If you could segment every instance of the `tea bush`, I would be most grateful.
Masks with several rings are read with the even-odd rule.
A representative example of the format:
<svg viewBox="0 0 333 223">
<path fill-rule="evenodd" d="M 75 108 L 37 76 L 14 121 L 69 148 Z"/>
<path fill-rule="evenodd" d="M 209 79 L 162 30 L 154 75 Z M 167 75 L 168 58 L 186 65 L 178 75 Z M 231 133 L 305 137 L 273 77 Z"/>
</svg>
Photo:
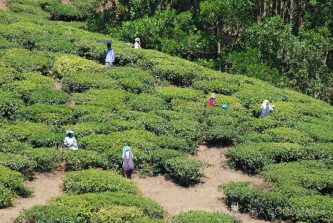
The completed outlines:
<svg viewBox="0 0 333 223">
<path fill-rule="evenodd" d="M 156 87 L 156 92 L 163 97 L 166 101 L 170 102 L 171 100 L 176 98 L 193 101 L 197 101 L 199 99 L 203 97 L 203 92 L 196 90 L 188 88 L 172 87 L 158 87 L 157 89 Z"/>
<path fill-rule="evenodd" d="M 67 103 L 70 97 L 69 95 L 68 95 L 64 92 L 59 90 L 47 89 L 40 89 L 32 91 L 31 91 L 26 99 L 28 104 L 33 104 L 37 103 L 46 104 L 63 104 Z"/>
<path fill-rule="evenodd" d="M 5 208 L 11 206 L 12 206 L 12 201 L 13 195 L 12 191 L 11 191 L 3 185 L 1 183 L 0 186 L 0 208 Z"/>
<path fill-rule="evenodd" d="M 199 182 L 200 179 L 203 175 L 203 170 L 204 166 L 203 163 L 197 160 L 182 158 L 184 157 L 177 157 L 164 161 L 164 165 L 166 172 L 171 178 L 175 179 L 178 184 L 183 185 L 190 185 Z"/>
<path fill-rule="evenodd" d="M 58 151 L 52 148 L 35 148 L 31 149 L 28 149 L 23 152 L 26 155 L 37 163 L 37 165 L 34 169 L 34 171 L 43 172 L 48 172 L 53 170 L 58 166 L 59 156 L 59 155 Z"/>
<path fill-rule="evenodd" d="M 99 1 L 91 1 L 93 0 L 85 1 L 83 2 L 78 0 L 74 0 L 69 4 L 64 4 L 60 1 L 56 0 L 52 1 L 49 1 L 48 4 L 47 11 L 51 14 L 51 18 L 54 20 L 58 20 L 71 21 L 79 20 L 80 21 L 85 19 L 92 15 L 98 7 L 99 5 Z"/>
<path fill-rule="evenodd" d="M 205 222 L 216 223 L 237 223 L 238 221 L 234 218 L 232 217 L 219 212 L 215 212 L 197 211 L 189 211 L 191 212 L 186 212 L 179 215 L 173 218 L 172 223 L 201 223 Z"/>
<path fill-rule="evenodd" d="M 42 122 L 47 124 L 58 125 L 62 125 L 75 122 L 75 118 L 73 113 L 71 109 L 65 105 L 59 105 L 39 104 L 32 104 L 34 105 L 27 106 L 19 110 L 16 115 L 16 119 L 24 121 L 38 122 Z"/>
<path fill-rule="evenodd" d="M 136 207 L 115 206 L 111 206 L 109 207 L 100 209 L 97 213 L 93 218 L 93 222 L 100 223 L 109 222 L 120 223 L 127 222 L 131 222 L 136 218 L 144 216 L 144 214 L 141 210 Z"/>
<path fill-rule="evenodd" d="M 0 145 L 0 150 L 1 152 L 10 153 L 17 153 L 21 154 L 25 152 L 23 151 L 26 150 L 31 149 L 31 145 L 14 140 L 9 142 L 4 142 L 1 144 Z M 4 133 L 7 134 L 9 133 Z"/>
<path fill-rule="evenodd" d="M 296 128 L 306 133 L 316 141 L 319 142 L 333 142 L 332 135 L 332 125 L 328 124 L 331 122 L 321 121 L 313 121 L 308 123 L 305 122 L 301 123 L 300 122 Z"/>
<path fill-rule="evenodd" d="M 297 197 L 291 199 L 290 202 L 292 213 L 291 220 L 297 222 L 331 222 L 333 219 L 333 205 L 332 198 L 328 196 L 304 196 L 295 198 Z"/>
<path fill-rule="evenodd" d="M 9 49 L 3 50 L 3 51 L 0 55 L 0 59 L 4 62 L 9 64 L 18 71 L 20 72 L 39 71 L 43 73 L 46 73 L 51 68 L 53 61 L 52 57 L 49 56 L 46 52 L 38 51 L 29 51 L 24 49 L 12 48 L 13 49 Z"/>
<path fill-rule="evenodd" d="M 30 92 L 36 90 L 43 90 L 48 89 L 53 87 L 53 81 L 51 78 L 44 76 L 37 72 L 28 72 L 26 73 L 22 73 L 19 79 L 10 83 L 4 85 L 3 88 L 6 90 L 12 91 L 13 92 L 18 93 L 21 95 L 22 99 L 26 100 L 27 99 Z"/>
<path fill-rule="evenodd" d="M 23 108 L 23 102 L 19 97 L 17 94 L 3 91 L 0 90 L 0 99 L 1 97 L 0 106 L 0 114 L 1 116 L 6 118 L 13 119 L 17 112 L 22 106 Z"/>
<path fill-rule="evenodd" d="M 30 223 L 34 223 L 38 222 L 43 223 L 56 222 L 63 223 L 70 222 L 75 223 L 88 222 L 90 218 L 80 213 L 80 209 L 76 208 L 71 208 L 63 206 L 53 205 L 47 205 L 43 206 L 41 205 L 37 205 L 28 210 L 23 211 L 20 216 L 16 219 L 16 222 L 22 223 L 26 222 Z"/>
<path fill-rule="evenodd" d="M 132 77 L 130 78 L 122 78 L 118 80 L 119 85 L 125 90 L 136 94 L 145 93 L 149 93 L 153 91 L 153 79 L 152 79 L 149 81 L 145 80 L 149 83 L 145 83 L 138 78 Z"/>
<path fill-rule="evenodd" d="M 116 111 L 124 109 L 126 109 L 126 105 L 124 103 L 127 98 L 128 98 L 128 94 L 126 91 L 120 90 L 108 90 L 104 89 L 96 90 L 98 89 L 95 89 L 91 90 L 86 93 L 77 93 L 73 95 L 73 98 L 77 105 L 78 104 L 87 105 L 102 106 L 106 108 L 110 111 Z"/>
<path fill-rule="evenodd" d="M 67 195 L 58 197 L 53 200 L 51 204 L 68 208 L 79 207 L 83 209 L 81 213 L 85 214 L 85 212 L 96 211 L 100 210 L 102 208 L 107 207 L 112 205 L 116 205 L 130 207 L 136 207 L 140 209 L 145 214 L 153 218 L 161 218 L 164 214 L 162 207 L 152 200 L 139 195 L 128 194 L 126 193 L 104 192 L 99 193 L 92 193 L 77 195 Z"/>
<path fill-rule="evenodd" d="M 3 166 L 0 166 L 0 185 L 2 185 L 10 190 L 16 194 L 23 197 L 26 197 L 30 195 L 32 191 L 25 185 L 24 180 L 25 180 L 22 174 L 16 171 L 15 171 Z"/>
<path fill-rule="evenodd" d="M 0 165 L 7 167 L 13 170 L 15 170 L 21 172 L 25 175 L 29 176 L 32 175 L 34 169 L 36 168 L 37 164 L 35 161 L 24 155 L 7 153 L 2 153 L 1 151 L 0 156 Z"/>
<path fill-rule="evenodd" d="M 79 170 L 91 168 L 101 168 L 105 169 L 109 167 L 110 165 L 106 155 L 93 151 L 79 149 L 78 151 L 66 150 L 62 152 L 61 157 L 62 159 L 65 163 L 65 169 L 68 170 Z"/>
<path fill-rule="evenodd" d="M 51 127 L 41 123 L 23 122 L 18 122 L 14 125 L 12 125 L 8 126 L 8 131 L 12 133 L 12 137 L 16 140 L 20 141 L 21 142 L 26 142 L 30 144 L 34 147 L 49 147 L 57 145 L 57 144 L 63 140 L 62 135 L 54 132 L 49 128 Z"/>
<path fill-rule="evenodd" d="M 100 73 L 79 72 L 76 72 L 68 74 L 62 78 L 62 82 L 64 85 L 65 90 L 68 92 L 84 92 L 91 89 L 113 89 L 117 88 L 117 82 L 111 78 L 107 78 L 106 74 Z"/>
<path fill-rule="evenodd" d="M 307 157 L 307 153 L 305 148 L 297 144 L 285 143 L 253 143 L 244 143 L 236 146 L 236 148 L 232 148 L 227 150 L 226 155 L 229 159 L 230 165 L 243 170 L 247 172 L 258 172 L 266 165 L 272 163 L 289 162 L 305 158 Z"/>
<path fill-rule="evenodd" d="M 99 64 L 93 61 L 82 58 L 78 56 L 72 55 L 61 55 L 57 57 L 56 56 L 52 70 L 56 76 L 56 77 L 61 78 L 69 74 L 76 72 L 88 72 L 90 73 L 95 72 L 102 71 L 103 67 Z"/>
<path fill-rule="evenodd" d="M 201 90 L 205 92 L 206 94 L 209 93 L 214 92 L 220 94 L 227 95 L 231 95 L 239 90 L 239 86 L 235 84 L 231 84 L 230 82 L 226 82 L 219 80 L 202 80 L 200 81 L 195 81 L 192 85 L 194 89 Z"/>
<path fill-rule="evenodd" d="M 136 116 L 135 121 L 143 126 L 141 127 L 148 131 L 154 132 L 156 135 L 167 134 L 171 129 L 171 127 L 167 120 L 157 115 L 152 112 L 148 112 L 148 113 L 141 112 L 139 117 L 137 117 Z"/>
<path fill-rule="evenodd" d="M 165 164 L 165 162 L 169 160 L 170 159 L 180 157 L 185 157 L 185 153 L 183 152 L 178 151 L 170 149 L 158 149 L 151 151 L 149 155 L 151 164 L 153 164 L 153 174 L 157 174 L 166 173 Z"/>
<path fill-rule="evenodd" d="M 309 135 L 305 133 L 294 129 L 288 128 L 278 127 L 280 128 L 275 128 L 269 129 L 263 132 L 268 134 L 271 136 L 271 140 L 275 142 L 288 142 L 292 143 L 305 144 L 313 141 L 313 140 Z"/>
<path fill-rule="evenodd" d="M 138 188 L 133 183 L 119 175 L 115 173 L 110 171 L 96 170 L 90 169 L 92 170 L 85 170 L 66 173 L 64 177 L 64 189 L 66 193 L 73 194 L 93 193 L 110 191 L 111 192 L 122 192 L 130 194 L 138 194 L 139 192 Z"/>
<path fill-rule="evenodd" d="M 81 145 L 85 148 L 93 150 L 102 152 L 108 150 L 121 149 L 126 145 L 136 147 L 144 151 L 148 151 L 153 150 L 157 148 L 157 143 L 158 137 L 154 133 L 143 130 L 127 130 L 125 131 L 115 132 L 105 135 L 104 134 L 98 135 L 91 135 L 81 138 Z"/>
<path fill-rule="evenodd" d="M 267 166 L 261 174 L 268 180 L 276 184 L 278 188 L 286 182 L 290 185 L 294 185 L 305 188 L 309 190 L 317 191 L 323 194 L 330 194 L 333 189 L 332 176 L 332 170 L 328 167 L 321 161 L 301 161 L 299 162 L 295 162 L 283 164 L 275 165 L 271 165 Z"/>
<path fill-rule="evenodd" d="M 127 104 L 134 110 L 138 111 L 142 111 L 147 112 L 157 110 L 162 110 L 167 108 L 166 102 L 161 98 L 160 97 L 147 94 L 141 94 L 137 95 L 133 95 L 132 97 L 130 97 Z"/>
<path fill-rule="evenodd" d="M 226 195 L 226 202 L 228 206 L 238 203 L 238 208 L 240 212 L 249 212 L 256 216 L 260 218 L 271 220 L 281 220 L 286 216 L 280 214 L 289 209 L 288 199 L 281 193 L 275 192 L 265 191 L 261 189 L 252 187 L 246 182 L 238 182 L 236 183 L 231 183 L 223 186 L 223 191 Z"/>
<path fill-rule="evenodd" d="M 164 60 L 163 63 L 159 63 L 159 64 L 154 66 L 152 70 L 154 75 L 158 78 L 164 79 L 171 82 L 173 84 L 179 86 L 190 86 L 195 79 L 199 77 L 200 73 L 200 67 L 187 64 L 188 63 L 186 60 L 176 59 L 172 59 L 175 61 L 172 61 Z"/>
</svg>

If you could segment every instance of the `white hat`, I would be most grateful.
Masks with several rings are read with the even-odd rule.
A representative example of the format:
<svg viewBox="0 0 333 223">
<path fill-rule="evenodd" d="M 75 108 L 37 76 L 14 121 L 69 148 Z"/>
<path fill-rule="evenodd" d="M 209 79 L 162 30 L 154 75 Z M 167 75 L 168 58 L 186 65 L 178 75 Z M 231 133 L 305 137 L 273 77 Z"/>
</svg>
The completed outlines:
<svg viewBox="0 0 333 223">
<path fill-rule="evenodd" d="M 136 43 L 137 42 L 140 42 L 140 38 L 135 38 Z"/>
<path fill-rule="evenodd" d="M 262 102 L 265 103 L 269 103 L 269 100 L 266 99 Z"/>
<path fill-rule="evenodd" d="M 75 133 L 71 130 L 67 130 L 66 133 L 66 135 L 70 134 L 74 134 Z"/>
<path fill-rule="evenodd" d="M 216 94 L 214 93 L 212 93 L 210 97 L 211 98 L 216 98 Z"/>
</svg>

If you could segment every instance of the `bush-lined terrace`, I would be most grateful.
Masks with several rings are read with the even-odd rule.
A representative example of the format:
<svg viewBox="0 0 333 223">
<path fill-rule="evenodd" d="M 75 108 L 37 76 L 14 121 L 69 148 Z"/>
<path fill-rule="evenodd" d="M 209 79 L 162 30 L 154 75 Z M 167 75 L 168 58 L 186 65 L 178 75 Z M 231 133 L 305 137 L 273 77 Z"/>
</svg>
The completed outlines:
<svg viewBox="0 0 333 223">
<path fill-rule="evenodd" d="M 59 163 L 64 162 L 66 170 L 77 170 L 96 168 L 120 170 L 121 164 L 121 148 L 126 144 L 132 147 L 139 170 L 149 174 L 166 174 L 183 184 L 197 182 L 200 175 L 200 165 L 185 156 L 194 152 L 198 143 L 205 142 L 209 144 L 231 146 L 227 152 L 231 166 L 247 172 L 262 174 L 271 185 L 270 189 L 253 188 L 246 184 L 233 184 L 224 186 L 228 205 L 238 201 L 241 211 L 256 211 L 259 217 L 270 219 L 283 219 L 293 222 L 333 222 L 333 203 L 330 176 L 333 153 L 333 108 L 326 103 L 287 89 L 279 89 L 264 82 L 239 75 L 232 75 L 207 69 L 185 60 L 151 50 L 135 50 L 125 43 L 115 40 L 113 45 L 117 55 L 116 67 L 106 70 L 99 62 L 103 57 L 104 46 L 95 40 L 113 37 L 82 30 L 84 23 L 51 21 L 47 18 L 57 19 L 67 17 L 80 20 L 87 16 L 79 14 L 75 15 L 66 15 L 65 8 L 57 7 L 58 1 L 9 1 L 10 12 L 0 11 L 0 36 L 1 40 L 0 65 L 0 112 L 1 118 L 0 143 L 2 172 L 6 175 L 13 174 L 17 180 L 8 182 L 6 177 L 0 181 L 1 194 L 0 205 L 4 207 L 11 205 L 11 198 L 17 195 L 26 196 L 32 193 L 23 185 L 23 175 L 29 178 L 34 171 L 52 171 Z M 159 207 L 138 195 L 126 195 L 112 191 L 96 194 L 66 195 L 56 199 L 46 206 L 36 207 L 21 216 L 29 222 L 44 222 L 58 215 L 64 216 L 62 223 L 74 219 L 100 222 L 113 218 L 108 213 L 119 213 L 126 210 L 123 206 L 133 206 L 134 219 L 144 219 L 137 222 L 149 222 L 149 218 L 162 217 L 162 212 Z M 67 128 L 75 130 L 79 143 L 79 152 L 55 150 L 62 141 Z M 268 118 L 258 118 L 260 103 L 267 98 L 277 107 Z M 218 93 L 217 102 L 230 104 L 228 109 L 205 107 L 211 91 Z M 206 216 L 201 213 L 179 216 L 174 222 L 186 222 L 194 216 Z M 85 188 L 69 189 L 70 191 L 99 192 L 115 187 L 111 185 L 98 191 L 90 191 Z M 289 210 L 286 215 L 276 210 Z M 70 172 L 65 183 L 70 181 Z M 82 207 L 76 203 L 82 201 Z M 56 81 L 61 88 L 55 86 Z M 217 217 L 212 213 L 211 218 Z"/>
</svg>

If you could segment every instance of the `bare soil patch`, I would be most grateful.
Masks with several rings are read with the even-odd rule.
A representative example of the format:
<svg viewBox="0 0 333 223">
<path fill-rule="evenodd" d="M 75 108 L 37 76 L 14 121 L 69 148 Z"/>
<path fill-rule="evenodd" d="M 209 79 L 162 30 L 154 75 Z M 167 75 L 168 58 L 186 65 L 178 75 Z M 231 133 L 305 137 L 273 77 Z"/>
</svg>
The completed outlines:
<svg viewBox="0 0 333 223">
<path fill-rule="evenodd" d="M 253 218 L 249 215 L 236 212 L 230 210 L 223 201 L 224 196 L 225 195 L 218 190 L 219 185 L 235 181 L 248 181 L 257 186 L 266 187 L 264 180 L 256 176 L 250 176 L 238 171 L 233 170 L 221 163 L 226 160 L 222 149 L 214 148 L 208 148 L 205 146 L 200 146 L 197 155 L 195 158 L 206 162 L 210 164 L 205 171 L 204 182 L 193 187 L 185 188 L 177 185 L 170 181 L 168 181 L 162 176 L 141 178 L 136 175 L 133 180 L 141 190 L 144 195 L 156 201 L 163 206 L 170 215 L 176 215 L 182 212 L 193 210 L 215 211 L 219 211 L 233 216 L 245 223 L 262 223 L 267 221 L 260 220 Z"/>
<path fill-rule="evenodd" d="M 52 197 L 60 195 L 63 193 L 62 186 L 62 177 L 64 173 L 63 171 L 56 171 L 49 173 L 39 173 L 35 175 L 35 179 L 27 183 L 30 187 L 32 187 L 34 191 L 31 197 L 25 198 L 19 198 L 14 201 L 14 206 L 9 208 L 4 209 L 0 209 L 0 223 L 13 223 L 15 219 L 19 216 L 22 210 L 28 209 L 36 205 L 42 205 L 46 204 Z"/>
</svg>

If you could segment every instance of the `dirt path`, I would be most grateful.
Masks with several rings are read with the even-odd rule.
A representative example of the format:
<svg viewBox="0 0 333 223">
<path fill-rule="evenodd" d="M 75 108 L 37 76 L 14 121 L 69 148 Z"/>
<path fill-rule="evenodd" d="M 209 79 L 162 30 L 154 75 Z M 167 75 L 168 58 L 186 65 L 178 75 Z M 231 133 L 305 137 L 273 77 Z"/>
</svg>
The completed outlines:
<svg viewBox="0 0 333 223">
<path fill-rule="evenodd" d="M 236 213 L 229 210 L 225 203 L 222 200 L 224 195 L 220 192 L 218 190 L 219 185 L 234 181 L 250 181 L 252 184 L 264 186 L 263 180 L 257 177 L 251 177 L 240 172 L 221 165 L 221 162 L 226 160 L 223 153 L 221 157 L 221 149 L 213 148 L 208 149 L 206 146 L 200 146 L 198 151 L 197 158 L 211 164 L 205 171 L 204 183 L 189 188 L 185 188 L 178 186 L 167 180 L 162 176 L 141 178 L 136 175 L 133 180 L 141 190 L 144 195 L 151 198 L 161 204 L 171 215 L 175 215 L 185 211 L 194 210 L 216 211 L 220 211 L 233 216 L 245 223 L 262 223 L 267 221 L 255 219 L 245 214 Z"/>
<path fill-rule="evenodd" d="M 14 201 L 14 206 L 9 208 L 4 209 L 0 209 L 0 223 L 13 223 L 23 209 L 28 209 L 35 205 L 42 205 L 47 203 L 51 197 L 53 197 L 62 194 L 62 180 L 63 172 L 59 171 L 56 171 L 51 173 L 44 173 L 36 174 L 35 179 L 27 184 L 35 190 L 32 196 L 27 198 L 20 198 Z"/>
<path fill-rule="evenodd" d="M 0 9 L 4 10 L 8 10 L 8 1 L 6 0 L 0 0 Z"/>
</svg>

